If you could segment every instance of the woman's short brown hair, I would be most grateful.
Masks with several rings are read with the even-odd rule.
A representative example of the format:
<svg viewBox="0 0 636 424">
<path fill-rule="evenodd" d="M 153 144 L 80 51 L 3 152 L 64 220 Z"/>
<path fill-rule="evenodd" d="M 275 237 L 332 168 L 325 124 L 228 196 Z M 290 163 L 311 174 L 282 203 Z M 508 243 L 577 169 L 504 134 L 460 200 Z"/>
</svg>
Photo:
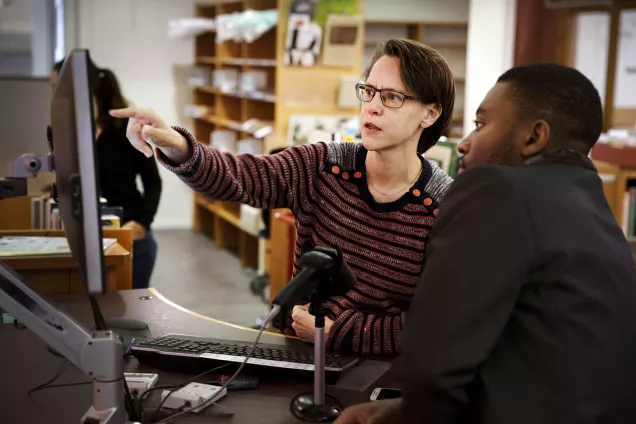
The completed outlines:
<svg viewBox="0 0 636 424">
<path fill-rule="evenodd" d="M 421 135 L 417 147 L 418 153 L 424 153 L 436 143 L 446 130 L 452 119 L 455 97 L 455 81 L 449 66 L 443 57 L 433 49 L 421 43 L 407 39 L 391 39 L 378 45 L 371 63 L 364 73 L 362 78 L 367 79 L 375 63 L 383 56 L 393 57 L 399 59 L 401 78 L 409 94 L 416 97 L 424 104 L 435 104 L 441 106 L 441 114 L 434 124 L 424 130 Z"/>
</svg>

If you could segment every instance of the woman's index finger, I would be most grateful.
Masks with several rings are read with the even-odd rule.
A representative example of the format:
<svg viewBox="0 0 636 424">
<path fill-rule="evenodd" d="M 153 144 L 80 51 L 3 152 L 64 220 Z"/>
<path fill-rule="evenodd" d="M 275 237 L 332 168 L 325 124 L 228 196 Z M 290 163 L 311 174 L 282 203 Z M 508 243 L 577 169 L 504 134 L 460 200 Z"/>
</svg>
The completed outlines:
<svg viewBox="0 0 636 424">
<path fill-rule="evenodd" d="M 138 121 L 144 125 L 153 125 L 155 118 L 154 114 L 151 110 L 140 108 L 130 107 L 125 108 L 108 110 L 110 115 L 116 118 L 132 118 Z"/>
</svg>

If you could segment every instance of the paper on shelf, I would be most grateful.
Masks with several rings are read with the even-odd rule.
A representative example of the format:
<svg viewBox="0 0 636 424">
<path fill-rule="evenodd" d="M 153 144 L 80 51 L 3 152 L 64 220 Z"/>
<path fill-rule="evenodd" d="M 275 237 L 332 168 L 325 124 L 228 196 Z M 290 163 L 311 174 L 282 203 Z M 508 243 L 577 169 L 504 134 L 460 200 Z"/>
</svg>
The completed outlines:
<svg viewBox="0 0 636 424">
<path fill-rule="evenodd" d="M 216 22 L 214 19 L 202 18 L 180 18 L 169 21 L 168 34 L 170 38 L 176 38 L 193 37 L 209 31 L 214 31 L 216 28 Z"/>
<path fill-rule="evenodd" d="M 19 236 L 5 236 L 0 238 L 0 257 L 40 256 L 67 255 L 72 254 L 68 244 L 68 240 L 64 237 L 41 237 Z M 117 241 L 113 238 L 103 238 L 103 249 L 105 250 Z"/>
</svg>

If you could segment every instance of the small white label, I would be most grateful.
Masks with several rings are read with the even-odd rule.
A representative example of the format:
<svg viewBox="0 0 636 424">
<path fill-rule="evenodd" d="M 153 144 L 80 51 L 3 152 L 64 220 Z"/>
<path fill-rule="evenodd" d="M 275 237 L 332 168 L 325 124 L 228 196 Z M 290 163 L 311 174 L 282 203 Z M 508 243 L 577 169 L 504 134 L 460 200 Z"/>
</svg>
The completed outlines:
<svg viewBox="0 0 636 424">
<path fill-rule="evenodd" d="M 291 362 L 279 361 L 256 358 L 250 358 L 247 363 L 249 364 L 281 368 L 301 370 L 306 371 L 314 371 L 315 367 L 313 364 L 304 364 Z M 210 359 L 229 362 L 237 362 L 239 363 L 244 362 L 246 357 L 211 353 L 203 353 L 199 357 Z M 330 367 L 325 367 L 325 371 L 339 371 L 341 370 Z"/>
</svg>

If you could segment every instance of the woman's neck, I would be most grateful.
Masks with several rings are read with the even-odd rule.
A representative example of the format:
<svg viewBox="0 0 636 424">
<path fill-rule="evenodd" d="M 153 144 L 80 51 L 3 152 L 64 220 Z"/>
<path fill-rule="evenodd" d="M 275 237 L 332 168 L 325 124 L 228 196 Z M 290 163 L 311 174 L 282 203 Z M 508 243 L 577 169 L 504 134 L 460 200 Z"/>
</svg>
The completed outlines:
<svg viewBox="0 0 636 424">
<path fill-rule="evenodd" d="M 403 148 L 387 150 L 378 152 L 372 151 L 368 152 L 365 162 L 367 173 L 367 178 L 376 190 L 387 193 L 393 192 L 400 189 L 408 189 L 412 183 L 416 180 L 422 169 L 422 162 L 414 150 L 406 148 L 412 146 L 403 146 Z"/>
</svg>

